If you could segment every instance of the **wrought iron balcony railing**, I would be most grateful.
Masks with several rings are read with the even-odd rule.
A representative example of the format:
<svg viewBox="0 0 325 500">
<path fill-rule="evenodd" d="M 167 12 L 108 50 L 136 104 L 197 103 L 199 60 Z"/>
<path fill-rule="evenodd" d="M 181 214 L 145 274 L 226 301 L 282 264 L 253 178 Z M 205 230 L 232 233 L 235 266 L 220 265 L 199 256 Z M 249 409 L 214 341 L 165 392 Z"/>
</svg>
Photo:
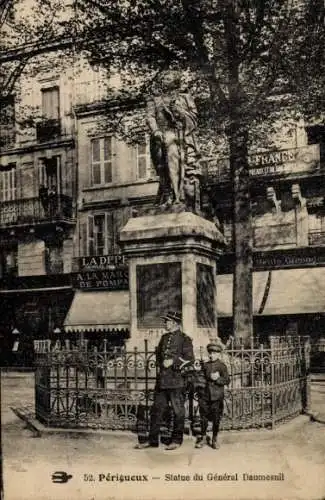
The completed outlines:
<svg viewBox="0 0 325 500">
<path fill-rule="evenodd" d="M 311 230 L 313 231 L 309 231 L 308 236 L 308 241 L 310 246 L 321 246 L 325 245 L 325 231 L 317 231 Z"/>
<path fill-rule="evenodd" d="M 42 202 L 39 198 L 32 198 L 0 202 L 0 227 L 22 225 L 39 223 L 44 222 L 51 222 L 66 220 L 72 220 L 72 198 L 65 195 L 58 195 L 46 203 Z"/>
<path fill-rule="evenodd" d="M 40 122 L 36 124 L 36 137 L 39 142 L 44 142 L 49 141 L 61 136 L 61 123 L 59 119 L 48 119 Z"/>
</svg>

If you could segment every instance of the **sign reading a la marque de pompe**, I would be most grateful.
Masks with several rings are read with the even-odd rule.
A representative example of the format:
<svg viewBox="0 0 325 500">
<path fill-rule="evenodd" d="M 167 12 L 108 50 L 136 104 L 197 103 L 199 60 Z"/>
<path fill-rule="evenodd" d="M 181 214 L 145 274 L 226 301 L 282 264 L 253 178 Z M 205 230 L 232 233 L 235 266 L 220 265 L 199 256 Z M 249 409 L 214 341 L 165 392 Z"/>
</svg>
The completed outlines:
<svg viewBox="0 0 325 500">
<path fill-rule="evenodd" d="M 126 266 L 122 268 L 122 267 L 109 270 L 100 270 L 84 272 L 75 273 L 72 275 L 72 279 L 73 287 L 77 289 L 92 290 L 98 290 L 102 289 L 109 290 L 127 290 L 129 286 L 128 269 Z"/>
</svg>

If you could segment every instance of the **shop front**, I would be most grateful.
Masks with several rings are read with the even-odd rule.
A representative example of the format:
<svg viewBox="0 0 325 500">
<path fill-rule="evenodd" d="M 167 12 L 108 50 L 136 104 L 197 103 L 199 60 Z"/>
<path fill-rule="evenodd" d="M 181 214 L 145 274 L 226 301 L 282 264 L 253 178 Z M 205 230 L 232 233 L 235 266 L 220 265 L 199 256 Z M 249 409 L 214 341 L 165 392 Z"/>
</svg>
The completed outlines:
<svg viewBox="0 0 325 500">
<path fill-rule="evenodd" d="M 96 347 L 100 349 L 105 341 L 106 348 L 122 347 L 129 337 L 130 317 L 128 282 L 128 267 L 121 255 L 102 256 L 80 257 L 75 264 L 80 271 L 72 274 L 72 280 L 75 293 L 71 306 L 64 321 L 65 338 L 73 342 L 78 339 L 87 341 L 88 347 Z"/>
<path fill-rule="evenodd" d="M 319 369 L 325 368 L 325 354 L 322 348 L 325 337 L 325 267 L 306 267 L 304 268 L 280 269 L 266 270 L 253 273 L 253 296 L 254 334 L 258 336 L 261 341 L 271 335 L 288 336 L 305 335 L 310 336 L 312 353 L 311 361 L 314 368 Z M 232 331 L 232 300 L 233 274 L 218 275 L 217 284 L 217 297 L 219 320 L 219 334 L 225 340 Z"/>
<path fill-rule="evenodd" d="M 46 338 L 52 339 L 56 332 L 63 332 L 63 321 L 68 311 L 73 297 L 73 293 L 71 285 L 52 288 L 4 290 L 0 290 L 0 298 L 1 304 L 0 308 L 2 320 L 1 323 L 1 366 L 23 366 L 28 367 L 33 365 L 34 357 L 34 349 L 35 341 Z"/>
</svg>

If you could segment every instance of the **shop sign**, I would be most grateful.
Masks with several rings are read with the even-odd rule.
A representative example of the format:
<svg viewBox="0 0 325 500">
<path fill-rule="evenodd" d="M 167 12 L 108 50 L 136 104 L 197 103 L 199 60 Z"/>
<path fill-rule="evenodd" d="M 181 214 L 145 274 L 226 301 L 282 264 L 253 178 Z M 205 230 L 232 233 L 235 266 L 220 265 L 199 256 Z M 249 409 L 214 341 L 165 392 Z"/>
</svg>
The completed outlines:
<svg viewBox="0 0 325 500">
<path fill-rule="evenodd" d="M 72 276 L 73 287 L 78 289 L 95 290 L 103 289 L 108 290 L 123 290 L 128 289 L 129 285 L 128 272 L 128 267 L 120 268 L 113 269 L 92 271 L 75 273 Z"/>
<path fill-rule="evenodd" d="M 294 255 L 286 254 L 274 256 L 268 256 L 261 254 L 255 254 L 253 259 L 254 261 L 254 269 L 267 269 L 288 268 L 306 267 L 320 265 L 325 265 L 325 255 L 317 254 L 311 255 Z"/>
<path fill-rule="evenodd" d="M 292 149 L 261 153 L 249 156 L 250 174 L 254 176 L 261 176 L 285 174 L 309 172 L 318 168 L 320 164 L 320 153 L 319 144 L 304 147 Z"/>
<path fill-rule="evenodd" d="M 325 266 L 325 247 L 323 251 L 318 250 L 316 253 L 313 249 L 293 251 L 293 250 L 278 252 L 253 252 L 253 267 L 254 271 L 293 268 L 300 268 L 320 266 Z M 221 257 L 221 258 L 218 264 L 218 274 L 227 274 L 232 272 L 234 263 L 234 258 L 233 254 L 229 254 Z"/>
<path fill-rule="evenodd" d="M 255 176 L 270 176 L 286 174 L 305 173 L 309 173 L 318 169 L 320 165 L 320 149 L 319 144 L 315 144 L 299 148 L 258 153 L 249 155 L 248 159 L 250 170 L 250 175 Z M 228 158 L 222 158 L 216 162 L 209 162 L 207 168 L 207 174 L 210 179 L 223 180 L 230 179 L 230 167 Z"/>
<path fill-rule="evenodd" d="M 118 267 L 122 267 L 127 265 L 125 257 L 121 254 L 109 254 L 107 255 L 103 255 L 87 256 L 81 257 L 74 259 L 74 263 L 78 270 L 82 271 L 102 269 L 114 269 Z"/>
</svg>

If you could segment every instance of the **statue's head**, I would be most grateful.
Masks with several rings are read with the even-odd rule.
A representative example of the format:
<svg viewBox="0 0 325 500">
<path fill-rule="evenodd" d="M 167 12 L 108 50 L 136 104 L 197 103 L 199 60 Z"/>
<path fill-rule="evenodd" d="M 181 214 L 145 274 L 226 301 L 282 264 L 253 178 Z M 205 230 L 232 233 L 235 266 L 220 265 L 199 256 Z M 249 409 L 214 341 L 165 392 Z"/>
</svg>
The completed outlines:
<svg viewBox="0 0 325 500">
<path fill-rule="evenodd" d="M 181 86 L 182 79 L 181 76 L 181 71 L 171 70 L 169 71 L 164 73 L 160 76 L 159 81 L 160 86 L 162 91 L 166 92 L 179 89 Z"/>
</svg>

